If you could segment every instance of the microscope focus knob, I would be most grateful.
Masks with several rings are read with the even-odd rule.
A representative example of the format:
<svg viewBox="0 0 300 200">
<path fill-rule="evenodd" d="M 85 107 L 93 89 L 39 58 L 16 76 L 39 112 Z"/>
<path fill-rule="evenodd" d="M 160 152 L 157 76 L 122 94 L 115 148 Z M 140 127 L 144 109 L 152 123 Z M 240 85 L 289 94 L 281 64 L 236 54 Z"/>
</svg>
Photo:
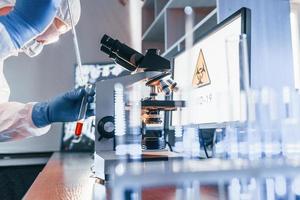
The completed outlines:
<svg viewBox="0 0 300 200">
<path fill-rule="evenodd" d="M 112 116 L 106 116 L 99 120 L 98 124 L 97 125 L 97 129 L 100 136 L 100 138 L 104 138 L 109 139 L 114 137 L 115 128 L 114 121 L 114 117 Z"/>
</svg>

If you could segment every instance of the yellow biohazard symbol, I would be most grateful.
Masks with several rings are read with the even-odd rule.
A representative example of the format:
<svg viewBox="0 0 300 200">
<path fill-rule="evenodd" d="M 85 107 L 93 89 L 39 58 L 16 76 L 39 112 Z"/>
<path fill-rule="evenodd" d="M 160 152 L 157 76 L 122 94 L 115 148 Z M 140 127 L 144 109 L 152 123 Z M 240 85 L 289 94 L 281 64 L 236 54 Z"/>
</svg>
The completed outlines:
<svg viewBox="0 0 300 200">
<path fill-rule="evenodd" d="M 202 49 L 200 49 L 200 52 L 198 58 L 197 63 L 194 74 L 192 83 L 193 87 L 202 87 L 210 84 L 211 83 L 207 67 L 204 56 Z"/>
</svg>

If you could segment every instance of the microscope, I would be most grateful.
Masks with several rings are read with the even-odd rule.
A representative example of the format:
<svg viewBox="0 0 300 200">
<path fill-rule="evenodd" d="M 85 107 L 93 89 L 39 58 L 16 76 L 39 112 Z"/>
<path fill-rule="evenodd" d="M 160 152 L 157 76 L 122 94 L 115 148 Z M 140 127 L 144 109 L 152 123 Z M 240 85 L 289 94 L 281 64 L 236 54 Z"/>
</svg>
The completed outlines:
<svg viewBox="0 0 300 200">
<path fill-rule="evenodd" d="M 115 142 L 115 138 L 114 131 L 115 127 L 114 122 L 114 85 L 117 83 L 121 83 L 125 88 L 130 86 L 135 83 L 142 81 L 149 94 L 141 99 L 141 114 L 140 118 L 142 123 L 141 133 L 142 137 L 142 149 L 145 151 L 160 151 L 166 149 L 165 129 L 163 125 L 164 121 L 162 112 L 174 111 L 181 107 L 185 106 L 185 101 L 175 101 L 162 99 L 158 99 L 158 94 L 163 93 L 167 96 L 171 95 L 172 92 L 177 90 L 177 84 L 171 78 L 171 71 L 170 61 L 158 55 L 158 50 L 154 49 L 148 49 L 144 55 L 138 52 L 117 40 L 112 38 L 107 35 L 104 35 L 101 40 L 100 50 L 110 57 L 113 61 L 131 72 L 129 75 L 125 75 L 102 81 L 98 81 L 96 84 L 96 122 L 95 145 L 96 154 L 101 157 L 101 165 L 107 166 L 107 160 L 114 158 Z"/>
</svg>

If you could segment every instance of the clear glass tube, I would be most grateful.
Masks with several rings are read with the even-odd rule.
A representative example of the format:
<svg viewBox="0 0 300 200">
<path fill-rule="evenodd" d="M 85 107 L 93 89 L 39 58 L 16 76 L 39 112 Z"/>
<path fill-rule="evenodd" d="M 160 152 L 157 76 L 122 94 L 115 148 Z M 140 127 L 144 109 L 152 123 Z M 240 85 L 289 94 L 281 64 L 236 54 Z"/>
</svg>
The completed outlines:
<svg viewBox="0 0 300 200">
<path fill-rule="evenodd" d="M 258 92 L 255 90 L 250 90 L 248 94 L 248 112 L 249 114 L 247 122 L 247 128 L 248 150 L 248 159 L 253 160 L 258 160 L 262 157 L 263 151 L 262 142 L 262 138 L 260 130 L 257 119 L 258 98 Z"/>
<path fill-rule="evenodd" d="M 293 157 L 300 156 L 300 137 L 298 132 L 300 127 L 299 112 L 300 111 L 299 94 L 293 89 L 288 87 L 284 87 L 283 89 L 282 96 L 283 101 L 282 105 L 284 111 L 281 123 L 281 136 L 282 152 L 283 156 L 288 157 Z"/>
<path fill-rule="evenodd" d="M 128 144 L 128 152 L 130 159 L 132 159 L 137 160 L 141 158 L 142 152 L 142 147 L 141 142 L 142 138 L 141 127 L 141 98 L 142 100 L 141 93 L 141 83 L 137 83 L 133 84 L 129 89 L 127 94 L 128 96 L 128 104 L 129 120 L 128 135 L 126 143 Z"/>
<path fill-rule="evenodd" d="M 185 158 L 189 159 L 198 158 L 199 158 L 200 154 L 200 145 L 199 141 L 198 128 L 191 125 L 184 127 L 183 144 L 183 151 Z"/>
<path fill-rule="evenodd" d="M 290 0 L 290 14 L 291 34 L 292 43 L 293 57 L 294 73 L 295 87 L 298 89 L 300 89 L 300 43 L 300 2 L 297 0 Z"/>
<path fill-rule="evenodd" d="M 174 150 L 179 153 L 181 153 L 183 150 L 183 127 L 179 125 L 175 127 L 175 148 Z"/>
<path fill-rule="evenodd" d="M 272 178 L 268 178 L 265 180 L 266 184 L 266 200 L 275 200 L 275 186 L 274 179 Z"/>
<path fill-rule="evenodd" d="M 220 128 L 216 128 L 214 133 L 214 137 L 213 142 L 214 140 L 213 149 L 213 157 L 224 159 L 226 156 L 226 150 L 225 137 L 225 133 L 224 129 Z"/>
<path fill-rule="evenodd" d="M 238 200 L 242 199 L 240 197 L 241 191 L 241 187 L 239 179 L 235 178 L 233 178 L 230 182 L 228 190 L 228 193 L 229 199 L 234 200 Z"/>
<path fill-rule="evenodd" d="M 274 157 L 276 157 L 280 156 L 281 152 L 281 146 L 280 125 L 280 121 L 278 111 L 279 104 L 278 101 L 278 96 L 274 89 L 268 87 L 264 87 L 260 92 L 260 100 L 259 104 L 258 113 L 259 118 L 258 120 L 262 137 L 263 144 L 263 148 L 264 156 L 269 158 Z"/>
<path fill-rule="evenodd" d="M 193 32 L 194 16 L 194 12 L 192 7 L 188 6 L 184 8 L 185 14 L 185 30 L 186 34 L 185 45 L 185 49 L 188 53 L 188 57 L 191 58 L 192 56 L 192 50 L 194 39 Z M 186 106 L 186 110 L 188 114 L 184 117 L 188 118 L 186 120 L 187 124 L 191 124 L 192 120 L 191 113 L 193 112 L 192 109 L 192 89 L 191 85 L 187 85 L 187 86 L 188 87 L 184 88 L 187 95 Z M 193 64 L 190 58 L 186 61 L 188 62 L 187 64 L 190 68 L 194 65 Z M 185 80 L 190 80 L 189 73 L 186 73 L 186 77 L 187 76 Z M 190 71 L 190 69 L 185 69 L 188 71 Z"/>
<path fill-rule="evenodd" d="M 192 125 L 193 120 L 191 116 L 193 110 L 192 93 L 192 89 L 191 85 L 187 85 L 187 87 L 185 88 L 187 96 L 186 103 L 185 114 L 183 116 L 185 119 L 183 130 L 183 150 L 185 158 L 189 159 L 195 157 L 199 157 L 200 147 L 198 135 L 198 128 Z M 194 12 L 192 7 L 188 6 L 184 8 L 185 14 L 185 30 L 186 34 L 185 45 L 185 49 L 188 53 L 189 54 L 188 58 L 192 56 L 191 52 L 193 45 L 194 39 L 193 34 L 194 16 Z M 192 67 L 191 59 L 187 60 L 188 64 L 187 66 Z M 185 75 L 189 76 L 189 72 Z M 189 80 L 188 76 L 186 80 Z M 189 70 L 191 69 L 186 69 Z"/>
<path fill-rule="evenodd" d="M 255 136 L 259 135 L 256 116 L 256 102 L 255 100 L 256 92 L 250 88 L 249 59 L 247 40 L 247 35 L 242 34 L 240 35 L 231 35 L 226 38 L 225 43 L 226 48 L 227 84 L 228 118 L 229 123 L 226 126 L 225 130 L 228 153 L 228 158 L 249 158 L 249 153 L 252 157 L 260 157 L 260 150 L 257 152 L 252 152 L 254 147 L 258 147 L 259 150 L 261 141 Z M 239 74 L 235 74 L 238 70 Z"/>
<path fill-rule="evenodd" d="M 225 137 L 227 148 L 227 154 L 229 159 L 235 159 L 239 157 L 239 146 L 240 141 L 244 146 L 245 131 L 242 130 L 236 122 L 240 119 L 240 113 L 236 110 L 242 107 L 239 106 L 235 107 L 241 103 L 236 100 L 241 98 L 236 96 L 239 89 L 242 85 L 237 85 L 236 82 L 237 75 L 235 72 L 240 70 L 241 66 L 240 60 L 240 56 L 241 52 L 240 47 L 241 40 L 239 35 L 231 35 L 226 38 L 225 42 L 226 54 L 226 74 L 227 84 L 226 97 L 225 99 L 228 104 L 226 124 L 225 133 Z"/>
<path fill-rule="evenodd" d="M 175 144 L 174 151 L 180 153 L 184 152 L 183 151 L 183 127 L 182 114 L 183 116 L 182 108 L 178 108 L 177 110 L 172 112 L 172 123 L 175 127 Z M 176 100 L 183 100 L 182 91 L 182 90 L 180 87 L 179 90 L 175 93 L 177 94 L 173 94 L 173 99 Z"/>
</svg>

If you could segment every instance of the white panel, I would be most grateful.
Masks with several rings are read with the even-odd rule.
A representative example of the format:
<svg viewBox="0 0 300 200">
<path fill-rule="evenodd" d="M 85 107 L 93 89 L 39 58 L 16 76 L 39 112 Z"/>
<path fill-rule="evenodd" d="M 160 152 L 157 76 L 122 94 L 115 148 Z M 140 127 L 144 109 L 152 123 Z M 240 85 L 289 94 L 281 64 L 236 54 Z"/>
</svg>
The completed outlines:
<svg viewBox="0 0 300 200">
<path fill-rule="evenodd" d="M 175 64 L 174 77 L 179 86 L 185 89 L 185 94 L 181 94 L 184 99 L 188 101 L 188 91 L 191 91 L 191 100 L 190 102 L 191 110 L 183 109 L 182 123 L 204 124 L 220 122 L 235 121 L 240 120 L 240 81 L 239 58 L 239 36 L 241 33 L 241 17 L 239 17 L 230 23 L 209 35 L 196 44 L 192 49 L 181 54 L 175 59 Z M 199 88 L 193 88 L 192 81 L 200 50 L 202 50 L 211 82 L 210 84 Z M 173 126 L 178 122 L 178 113 L 174 112 L 173 117 Z M 230 41 L 232 44 L 229 49 L 226 45 L 226 41 Z M 227 55 L 231 62 L 227 66 Z M 227 48 L 231 51 L 230 55 L 226 52 Z M 179 98 L 178 94 L 173 97 L 175 98 Z"/>
</svg>

